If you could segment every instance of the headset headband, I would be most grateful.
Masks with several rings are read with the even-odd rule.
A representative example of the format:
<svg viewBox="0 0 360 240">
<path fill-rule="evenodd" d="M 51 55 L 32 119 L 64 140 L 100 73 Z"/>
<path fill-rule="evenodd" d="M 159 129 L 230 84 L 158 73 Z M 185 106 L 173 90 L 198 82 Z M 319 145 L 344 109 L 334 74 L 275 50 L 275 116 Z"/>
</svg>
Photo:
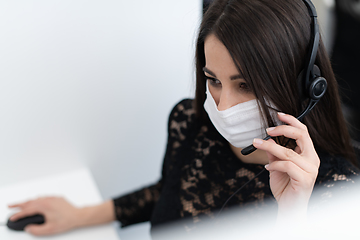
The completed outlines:
<svg viewBox="0 0 360 240">
<path fill-rule="evenodd" d="M 304 76 L 303 74 L 304 82 L 304 86 L 306 90 L 310 84 L 310 79 L 314 78 L 315 76 L 314 75 L 320 76 L 320 72 L 314 72 L 314 65 L 318 49 L 320 36 L 319 31 L 319 27 L 317 21 L 317 13 L 315 8 L 312 2 L 308 0 L 303 0 L 303 1 L 307 8 L 309 12 L 309 14 L 312 20 L 311 27 L 311 35 L 312 39 L 310 41 L 309 51 L 307 59 L 308 59 L 307 64 L 304 69 Z"/>
</svg>

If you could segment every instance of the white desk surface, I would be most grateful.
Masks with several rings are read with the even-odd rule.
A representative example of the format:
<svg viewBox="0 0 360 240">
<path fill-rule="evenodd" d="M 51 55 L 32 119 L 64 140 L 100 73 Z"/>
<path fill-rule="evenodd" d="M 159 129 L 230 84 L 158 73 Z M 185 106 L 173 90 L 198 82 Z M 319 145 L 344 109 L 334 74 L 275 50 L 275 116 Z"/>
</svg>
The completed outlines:
<svg viewBox="0 0 360 240">
<path fill-rule="evenodd" d="M 76 206 L 86 206 L 100 203 L 102 199 L 91 174 L 89 170 L 84 168 L 64 173 L 32 180 L 11 185 L 0 188 L 0 223 L 6 223 L 9 216 L 11 216 L 15 211 L 7 208 L 8 203 L 9 204 L 21 202 L 43 196 L 60 196 L 64 197 L 70 202 Z M 42 240 L 60 240 L 64 239 L 68 240 L 83 239 L 89 240 L 96 239 L 120 240 L 112 223 L 104 225 L 78 229 L 62 234 L 51 236 L 41 237 Z M 39 237 L 32 236 L 24 232 L 19 232 L 10 230 L 5 226 L 0 226 L 0 239 L 4 239 L 8 240 L 15 239 L 23 240 L 34 239 L 39 239 Z"/>
</svg>

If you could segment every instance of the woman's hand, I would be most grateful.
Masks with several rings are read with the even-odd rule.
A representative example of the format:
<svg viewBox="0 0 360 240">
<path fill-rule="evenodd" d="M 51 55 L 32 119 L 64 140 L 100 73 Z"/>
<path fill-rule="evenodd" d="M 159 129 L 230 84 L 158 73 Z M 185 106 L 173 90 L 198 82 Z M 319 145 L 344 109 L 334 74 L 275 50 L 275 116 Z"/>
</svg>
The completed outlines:
<svg viewBox="0 0 360 240">
<path fill-rule="evenodd" d="M 295 218 L 300 217 L 305 217 L 308 203 L 310 197 L 317 177 L 320 161 L 308 132 L 307 127 L 294 117 L 290 115 L 279 113 L 278 116 L 281 121 L 289 124 L 267 129 L 268 134 L 273 137 L 278 136 L 284 136 L 295 140 L 297 145 L 294 150 L 281 146 L 271 139 L 266 141 L 259 139 L 254 139 L 253 145 L 257 148 L 267 152 L 269 160 L 269 164 L 265 166 L 270 173 L 270 187 L 273 194 L 278 203 L 278 219 L 287 220 L 285 219 L 291 216 Z"/>
<path fill-rule="evenodd" d="M 21 211 L 11 216 L 10 220 L 15 221 L 21 218 L 37 214 L 41 214 L 44 215 L 45 223 L 40 225 L 28 225 L 25 230 L 31 234 L 38 236 L 55 234 L 71 230 L 71 229 L 100 224 L 107 223 L 115 220 L 115 214 L 113 201 L 109 200 L 97 205 L 80 208 L 75 207 L 63 198 L 59 197 L 46 197 L 44 198 L 40 198 L 19 204 L 9 205 L 10 208 L 20 208 Z"/>
<path fill-rule="evenodd" d="M 45 223 L 40 225 L 29 225 L 24 229 L 31 234 L 39 236 L 42 235 L 49 235 L 67 231 L 76 227 L 77 227 L 79 214 L 79 209 L 75 207 L 63 198 L 57 197 L 47 197 L 43 198 L 40 198 L 22 203 L 19 204 L 9 205 L 10 208 L 20 208 L 19 212 L 14 214 L 10 219 L 11 221 L 15 221 L 21 218 L 37 214 L 41 214 L 44 215 Z"/>
</svg>

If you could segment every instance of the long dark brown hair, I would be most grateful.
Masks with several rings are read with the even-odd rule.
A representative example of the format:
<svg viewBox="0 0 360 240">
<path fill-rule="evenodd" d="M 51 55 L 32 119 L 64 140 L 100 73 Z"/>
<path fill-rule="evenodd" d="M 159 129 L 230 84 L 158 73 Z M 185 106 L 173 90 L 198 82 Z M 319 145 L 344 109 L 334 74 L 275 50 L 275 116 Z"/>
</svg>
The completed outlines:
<svg viewBox="0 0 360 240">
<path fill-rule="evenodd" d="M 307 104 L 300 95 L 297 84 L 297 78 L 304 67 L 311 39 L 311 20 L 308 10 L 302 0 L 215 0 L 204 15 L 199 32 L 196 49 L 196 81 L 195 106 L 197 116 L 204 121 L 210 121 L 203 107 L 205 99 L 205 80 L 203 70 L 205 65 L 204 42 L 208 34 L 213 34 L 225 45 L 233 59 L 235 64 L 255 95 L 264 116 L 264 120 L 268 126 L 275 126 L 265 101 L 270 101 L 282 112 L 296 116 L 300 114 Z M 316 148 L 335 155 L 341 155 L 356 164 L 354 151 L 350 143 L 350 139 L 341 109 L 337 83 L 323 43 L 321 39 L 315 63 L 320 68 L 322 76 L 326 78 L 328 83 L 328 88 L 324 96 L 304 120 Z"/>
</svg>

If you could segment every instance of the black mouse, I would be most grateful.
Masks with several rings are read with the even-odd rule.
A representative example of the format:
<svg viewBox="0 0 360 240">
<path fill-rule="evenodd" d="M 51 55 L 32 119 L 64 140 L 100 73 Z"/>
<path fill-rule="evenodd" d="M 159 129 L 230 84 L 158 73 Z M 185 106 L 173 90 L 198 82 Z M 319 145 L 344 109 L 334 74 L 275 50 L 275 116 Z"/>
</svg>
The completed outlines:
<svg viewBox="0 0 360 240">
<path fill-rule="evenodd" d="M 15 221 L 11 221 L 10 218 L 7 223 L 7 227 L 10 229 L 18 231 L 23 231 L 25 227 L 29 224 L 43 224 L 45 221 L 45 219 L 43 215 L 37 214 L 35 215 L 26 217 L 19 219 Z"/>
</svg>

